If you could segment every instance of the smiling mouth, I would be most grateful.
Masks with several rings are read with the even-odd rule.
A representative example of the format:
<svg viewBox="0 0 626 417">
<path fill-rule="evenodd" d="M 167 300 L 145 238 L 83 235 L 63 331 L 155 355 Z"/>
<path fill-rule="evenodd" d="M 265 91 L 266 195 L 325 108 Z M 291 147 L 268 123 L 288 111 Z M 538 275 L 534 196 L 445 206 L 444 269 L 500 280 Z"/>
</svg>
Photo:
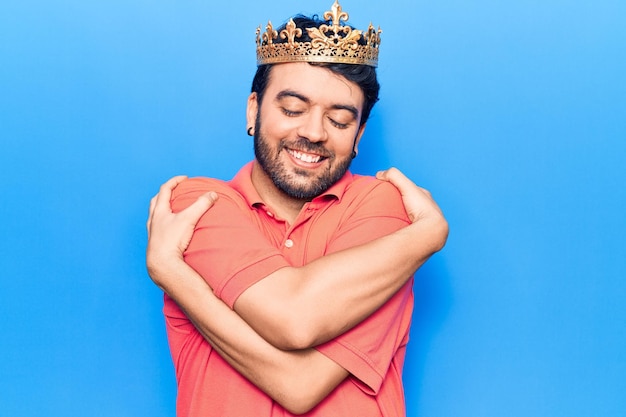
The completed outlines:
<svg viewBox="0 0 626 417">
<path fill-rule="evenodd" d="M 296 159 L 308 163 L 317 163 L 327 158 L 320 155 L 307 153 L 291 149 L 286 149 L 289 154 Z"/>
</svg>

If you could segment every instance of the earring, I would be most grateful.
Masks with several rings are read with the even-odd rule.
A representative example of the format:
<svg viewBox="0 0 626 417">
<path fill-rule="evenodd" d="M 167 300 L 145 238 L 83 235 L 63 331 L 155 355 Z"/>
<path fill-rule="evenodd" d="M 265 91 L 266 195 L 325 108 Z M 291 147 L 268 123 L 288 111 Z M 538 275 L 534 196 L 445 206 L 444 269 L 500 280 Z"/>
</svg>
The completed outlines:
<svg viewBox="0 0 626 417">
<path fill-rule="evenodd" d="M 356 158 L 357 154 L 357 152 L 353 150 L 352 155 L 351 153 L 351 157 L 352 159 Z"/>
<path fill-rule="evenodd" d="M 247 130 L 247 134 L 248 136 L 252 136 L 254 135 L 252 131 L 253 131 L 253 127 L 249 127 Z"/>
</svg>

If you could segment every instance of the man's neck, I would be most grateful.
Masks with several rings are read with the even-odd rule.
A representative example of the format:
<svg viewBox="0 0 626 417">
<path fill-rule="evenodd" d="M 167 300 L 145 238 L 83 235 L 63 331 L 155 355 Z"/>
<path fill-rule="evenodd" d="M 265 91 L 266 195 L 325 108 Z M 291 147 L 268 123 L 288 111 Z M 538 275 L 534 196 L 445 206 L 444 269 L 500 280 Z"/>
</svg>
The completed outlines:
<svg viewBox="0 0 626 417">
<path fill-rule="evenodd" d="M 274 211 L 275 215 L 286 220 L 289 224 L 293 224 L 299 213 L 306 202 L 305 200 L 296 199 L 289 196 L 277 188 L 271 179 L 255 159 L 252 169 L 251 181 L 265 205 Z"/>
</svg>

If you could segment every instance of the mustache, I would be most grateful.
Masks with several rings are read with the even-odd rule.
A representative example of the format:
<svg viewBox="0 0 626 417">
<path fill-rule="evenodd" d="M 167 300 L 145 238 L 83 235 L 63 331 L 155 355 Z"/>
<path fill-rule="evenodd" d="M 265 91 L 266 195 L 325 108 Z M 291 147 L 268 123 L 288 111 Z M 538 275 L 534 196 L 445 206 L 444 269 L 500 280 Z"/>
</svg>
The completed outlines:
<svg viewBox="0 0 626 417">
<path fill-rule="evenodd" d="M 297 150 L 310 153 L 314 153 L 325 157 L 329 157 L 334 156 L 332 152 L 328 151 L 322 143 L 312 142 L 305 138 L 299 138 L 295 141 L 291 141 L 281 140 L 281 146 L 283 147 Z"/>
</svg>

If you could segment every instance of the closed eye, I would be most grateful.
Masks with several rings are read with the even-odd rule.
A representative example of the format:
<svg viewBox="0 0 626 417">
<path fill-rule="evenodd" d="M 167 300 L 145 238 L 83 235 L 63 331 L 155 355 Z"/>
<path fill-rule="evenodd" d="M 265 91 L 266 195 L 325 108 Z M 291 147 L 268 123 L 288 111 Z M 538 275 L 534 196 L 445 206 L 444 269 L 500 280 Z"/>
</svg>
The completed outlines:
<svg viewBox="0 0 626 417">
<path fill-rule="evenodd" d="M 347 129 L 349 126 L 349 124 L 345 123 L 341 123 L 331 118 L 329 118 L 330 121 L 332 125 L 339 129 Z"/>
<path fill-rule="evenodd" d="M 295 117 L 300 115 L 303 113 L 300 111 L 294 111 L 283 107 L 282 110 L 282 111 L 286 116 L 291 117 Z"/>
</svg>

